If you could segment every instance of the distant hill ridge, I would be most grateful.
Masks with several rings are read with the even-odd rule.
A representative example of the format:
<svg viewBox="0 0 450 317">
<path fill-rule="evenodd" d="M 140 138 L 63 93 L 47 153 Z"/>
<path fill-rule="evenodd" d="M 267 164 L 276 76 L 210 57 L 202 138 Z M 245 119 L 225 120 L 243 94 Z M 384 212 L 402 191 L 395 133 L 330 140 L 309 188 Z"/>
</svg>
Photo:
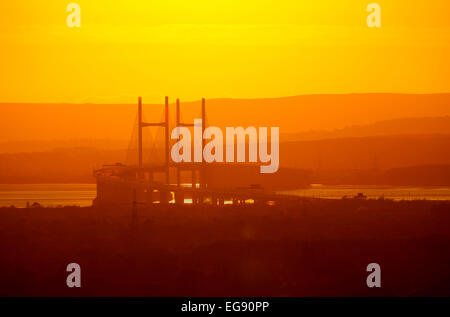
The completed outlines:
<svg viewBox="0 0 450 317">
<path fill-rule="evenodd" d="M 331 131 L 313 131 L 298 133 L 286 134 L 281 134 L 279 142 L 314 141 L 332 139 L 360 138 L 384 136 L 402 136 L 415 135 L 413 136 L 441 135 L 450 136 L 450 115 L 443 117 L 411 118 L 406 118 L 387 120 L 368 125 L 351 126 Z M 88 148 L 99 150 L 124 150 L 128 148 L 129 140 L 93 139 L 76 139 L 68 140 L 57 139 L 53 140 L 43 140 L 13 141 L 0 143 L 0 153 L 41 152 L 52 151 L 58 149 Z"/>
<path fill-rule="evenodd" d="M 308 141 L 324 139 L 344 138 L 355 137 L 383 136 L 388 135 L 421 135 L 440 134 L 445 135 L 450 134 L 450 116 L 445 116 L 443 117 L 407 118 L 394 119 L 381 121 L 366 125 L 356 125 L 330 131 L 323 130 L 321 131 L 311 131 L 299 133 L 295 133 L 282 135 L 282 141 Z"/>
<path fill-rule="evenodd" d="M 279 98 L 255 99 L 206 99 L 207 119 L 209 125 L 221 127 L 230 126 L 279 126 L 282 134 L 302 133 L 308 131 L 331 131 L 353 126 L 370 125 L 376 122 L 404 118 L 445 117 L 450 115 L 450 94 L 428 94 L 424 95 L 404 94 L 348 94 L 344 95 L 307 95 Z M 136 100 L 130 100 L 130 104 L 38 104 L 6 103 L 0 104 L 1 113 L 0 122 L 2 129 L 0 136 L 0 143 L 12 141 L 37 140 L 107 139 L 114 140 L 124 140 L 130 136 L 136 116 Z M 200 115 L 200 101 L 186 102 L 181 98 L 182 117 L 187 122 Z M 147 104 L 144 95 L 144 116 L 151 120 L 160 121 L 163 109 L 162 105 Z M 176 96 L 170 96 L 171 114 L 174 115 L 174 103 Z"/>
</svg>

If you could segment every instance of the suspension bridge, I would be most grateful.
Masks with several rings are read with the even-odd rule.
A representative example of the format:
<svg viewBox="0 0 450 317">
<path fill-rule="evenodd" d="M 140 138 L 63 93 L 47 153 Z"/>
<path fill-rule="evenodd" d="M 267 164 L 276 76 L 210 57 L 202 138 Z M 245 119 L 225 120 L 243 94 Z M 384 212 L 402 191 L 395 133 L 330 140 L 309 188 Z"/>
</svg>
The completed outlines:
<svg viewBox="0 0 450 317">
<path fill-rule="evenodd" d="M 263 189 L 259 184 L 247 184 L 247 186 L 234 186 L 239 184 L 237 178 L 257 179 L 260 175 L 258 165 L 254 164 L 241 165 L 221 163 L 206 163 L 202 158 L 201 162 L 186 162 L 176 163 L 172 161 L 170 154 L 171 141 L 170 136 L 171 127 L 187 127 L 193 130 L 194 124 L 183 121 L 179 98 L 175 104 L 175 121 L 171 123 L 169 98 L 165 97 L 163 113 L 160 120 L 150 122 L 145 119 L 142 98 L 139 96 L 136 121 L 127 153 L 125 163 L 118 163 L 111 165 L 105 165 L 100 169 L 93 171 L 97 181 L 97 197 L 94 201 L 94 205 L 123 204 L 128 205 L 137 203 L 151 206 L 157 204 L 209 204 L 213 206 L 221 206 L 227 204 L 239 205 L 248 204 L 274 204 L 280 201 L 299 200 L 297 196 L 280 195 Z M 200 110 L 202 121 L 201 131 L 202 135 L 208 124 L 206 113 L 206 101 L 202 98 Z M 202 137 L 202 150 L 204 147 L 204 141 Z"/>
</svg>

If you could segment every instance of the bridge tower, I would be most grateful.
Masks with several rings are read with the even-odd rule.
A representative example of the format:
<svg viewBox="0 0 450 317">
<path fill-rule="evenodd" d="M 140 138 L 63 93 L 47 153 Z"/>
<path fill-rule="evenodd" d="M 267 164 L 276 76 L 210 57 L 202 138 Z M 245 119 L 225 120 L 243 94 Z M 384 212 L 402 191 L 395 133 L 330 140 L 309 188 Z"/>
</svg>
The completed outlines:
<svg viewBox="0 0 450 317">
<path fill-rule="evenodd" d="M 201 164 L 199 168 L 197 163 L 192 162 L 192 167 L 186 169 L 191 170 L 192 176 L 192 188 L 196 188 L 197 180 L 197 171 L 199 171 L 199 184 L 201 189 L 205 189 L 206 187 L 205 162 L 202 154 Z M 205 98 L 202 98 L 202 106 L 201 110 L 202 124 L 201 130 L 202 138 L 202 152 L 205 145 L 205 141 L 203 137 L 204 132 L 206 128 L 206 105 Z M 176 123 L 178 127 L 194 127 L 194 123 L 187 123 L 181 122 L 181 116 L 180 101 L 178 98 L 176 101 Z M 177 186 L 180 187 L 181 185 L 181 176 L 180 178 L 181 167 L 177 165 Z M 201 201 L 203 197 L 197 197 L 197 200 Z M 196 198 L 193 198 L 193 203 L 196 203 Z"/>
</svg>

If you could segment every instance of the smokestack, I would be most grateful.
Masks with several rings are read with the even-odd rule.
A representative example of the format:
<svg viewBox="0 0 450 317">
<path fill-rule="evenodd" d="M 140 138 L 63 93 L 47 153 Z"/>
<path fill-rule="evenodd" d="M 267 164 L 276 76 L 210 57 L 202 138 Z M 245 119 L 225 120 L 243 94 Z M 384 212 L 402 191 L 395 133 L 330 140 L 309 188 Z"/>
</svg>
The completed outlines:
<svg viewBox="0 0 450 317">
<path fill-rule="evenodd" d="M 166 184 L 168 185 L 170 181 L 170 177 L 169 173 L 170 167 L 170 159 L 169 138 L 169 100 L 167 95 L 165 98 L 165 150 L 166 170 Z"/>
<path fill-rule="evenodd" d="M 205 146 L 205 141 L 203 137 L 206 126 L 206 111 L 205 98 L 202 98 L 202 153 Z M 206 183 L 205 166 L 205 162 L 202 154 L 202 159 L 200 177 L 200 188 L 206 188 Z"/>
<path fill-rule="evenodd" d="M 180 101 L 178 98 L 176 101 L 176 126 L 179 127 L 180 125 L 181 118 L 180 107 Z M 180 187 L 181 187 L 181 180 L 180 169 L 178 165 L 177 170 L 177 186 Z"/>
<path fill-rule="evenodd" d="M 142 97 L 139 97 L 138 100 L 138 152 L 139 158 L 138 156 L 139 175 L 141 172 L 141 170 L 143 166 L 143 149 L 142 130 Z"/>
</svg>

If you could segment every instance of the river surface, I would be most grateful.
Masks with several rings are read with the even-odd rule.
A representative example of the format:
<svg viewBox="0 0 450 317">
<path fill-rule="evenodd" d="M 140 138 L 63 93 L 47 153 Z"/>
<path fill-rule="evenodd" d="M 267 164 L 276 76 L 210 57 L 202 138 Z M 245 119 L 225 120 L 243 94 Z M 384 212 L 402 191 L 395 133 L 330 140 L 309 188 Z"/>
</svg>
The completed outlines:
<svg viewBox="0 0 450 317">
<path fill-rule="evenodd" d="M 49 207 L 68 206 L 90 206 L 93 200 L 96 196 L 96 184 L 0 184 L 0 207 L 14 206 L 21 208 L 26 207 L 27 203 L 32 204 L 36 202 L 43 206 Z M 438 200 L 450 200 L 450 187 L 399 187 L 377 186 L 356 186 L 342 185 L 336 186 L 320 185 L 316 184 L 307 189 L 292 190 L 281 193 L 309 197 L 335 199 L 340 199 L 345 196 L 351 198 L 361 193 L 369 198 L 374 199 L 382 197 L 395 200 L 415 200 L 419 199 Z"/>
<path fill-rule="evenodd" d="M 385 199 L 400 200 L 418 200 L 422 199 L 433 200 L 450 200 L 450 187 L 401 187 L 383 186 L 337 185 L 331 186 L 327 185 L 313 184 L 310 188 L 304 189 L 285 191 L 283 193 L 288 194 L 309 197 L 332 199 L 340 199 L 344 197 L 352 198 L 361 193 L 369 199 L 377 199 L 383 196 Z"/>
<path fill-rule="evenodd" d="M 49 207 L 66 206 L 92 206 L 92 201 L 96 196 L 96 184 L 0 184 L 0 207 L 9 206 L 22 207 L 26 207 L 27 203 L 32 204 L 36 202 L 43 206 Z"/>
</svg>

